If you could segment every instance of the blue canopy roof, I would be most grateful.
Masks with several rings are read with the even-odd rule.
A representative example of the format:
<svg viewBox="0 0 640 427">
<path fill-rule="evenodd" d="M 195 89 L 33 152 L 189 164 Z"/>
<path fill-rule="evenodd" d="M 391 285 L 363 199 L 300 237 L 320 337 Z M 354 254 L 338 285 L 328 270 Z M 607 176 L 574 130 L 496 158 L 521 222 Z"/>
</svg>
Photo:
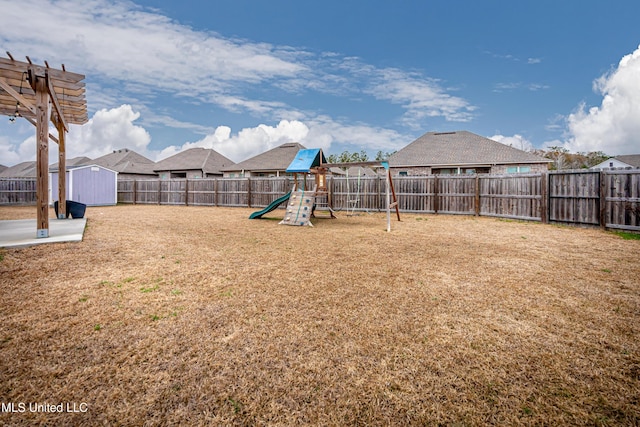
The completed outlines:
<svg viewBox="0 0 640 427">
<path fill-rule="evenodd" d="M 293 173 L 308 173 L 312 167 L 316 167 L 327 162 L 323 154 L 321 149 L 300 149 L 297 154 L 286 170 L 286 172 Z"/>
</svg>

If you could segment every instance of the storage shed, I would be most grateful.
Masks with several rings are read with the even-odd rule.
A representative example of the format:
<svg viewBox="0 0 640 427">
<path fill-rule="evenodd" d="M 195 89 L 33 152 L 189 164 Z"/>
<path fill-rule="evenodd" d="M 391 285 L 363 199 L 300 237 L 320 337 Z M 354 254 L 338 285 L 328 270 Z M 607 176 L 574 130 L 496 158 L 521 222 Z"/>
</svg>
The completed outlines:
<svg viewBox="0 0 640 427">
<path fill-rule="evenodd" d="M 66 175 L 66 188 L 67 200 L 70 200 L 82 203 L 88 206 L 94 206 L 117 205 L 117 172 L 99 165 L 94 164 L 67 168 Z M 50 171 L 49 203 L 52 204 L 58 199 L 57 194 L 51 189 L 56 189 L 58 184 L 58 171 Z"/>
</svg>

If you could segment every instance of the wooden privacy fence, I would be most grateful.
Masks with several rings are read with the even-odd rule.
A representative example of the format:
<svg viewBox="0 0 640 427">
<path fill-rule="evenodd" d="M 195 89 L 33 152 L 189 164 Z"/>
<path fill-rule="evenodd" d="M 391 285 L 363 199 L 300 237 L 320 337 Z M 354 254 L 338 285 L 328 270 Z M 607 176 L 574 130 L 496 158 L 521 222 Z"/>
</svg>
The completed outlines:
<svg viewBox="0 0 640 427">
<path fill-rule="evenodd" d="M 601 170 L 554 171 L 539 174 L 395 176 L 393 180 L 400 211 L 416 213 L 439 213 L 489 216 L 555 223 L 577 224 L 640 231 L 640 169 L 625 170 Z M 153 180 L 118 180 L 118 203 L 223 206 L 262 208 L 291 189 L 293 182 L 289 177 L 268 178 L 257 177 L 253 178 L 236 178 Z M 352 177 L 328 176 L 328 185 L 334 208 L 339 211 L 381 211 L 386 209 L 385 176 L 370 176 Z M 0 205 L 35 204 L 35 179 L 0 179 Z"/>
<path fill-rule="evenodd" d="M 33 205 L 37 202 L 36 193 L 36 178 L 0 178 L 0 205 Z"/>
</svg>

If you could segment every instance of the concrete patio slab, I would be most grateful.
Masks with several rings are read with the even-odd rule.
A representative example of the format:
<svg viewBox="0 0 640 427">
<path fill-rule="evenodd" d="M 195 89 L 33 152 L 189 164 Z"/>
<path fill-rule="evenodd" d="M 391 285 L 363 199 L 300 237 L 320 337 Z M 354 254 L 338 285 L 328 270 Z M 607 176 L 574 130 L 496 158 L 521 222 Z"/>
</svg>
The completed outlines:
<svg viewBox="0 0 640 427">
<path fill-rule="evenodd" d="M 87 219 L 88 218 L 82 218 L 78 219 L 49 219 L 49 237 L 43 238 L 37 238 L 37 219 L 17 220 L 4 220 L 0 221 L 0 248 L 19 248 L 49 243 L 72 242 L 82 241 Z"/>
</svg>

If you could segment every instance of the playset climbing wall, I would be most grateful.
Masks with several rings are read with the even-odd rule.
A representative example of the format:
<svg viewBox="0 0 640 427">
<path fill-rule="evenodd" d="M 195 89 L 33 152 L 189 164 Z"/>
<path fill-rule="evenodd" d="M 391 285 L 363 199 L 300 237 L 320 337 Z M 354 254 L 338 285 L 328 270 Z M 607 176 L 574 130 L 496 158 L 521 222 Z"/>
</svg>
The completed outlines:
<svg viewBox="0 0 640 427">
<path fill-rule="evenodd" d="M 313 226 L 310 221 L 310 220 L 315 199 L 315 191 L 297 190 L 291 193 L 284 218 L 279 224 L 301 226 Z"/>
</svg>

